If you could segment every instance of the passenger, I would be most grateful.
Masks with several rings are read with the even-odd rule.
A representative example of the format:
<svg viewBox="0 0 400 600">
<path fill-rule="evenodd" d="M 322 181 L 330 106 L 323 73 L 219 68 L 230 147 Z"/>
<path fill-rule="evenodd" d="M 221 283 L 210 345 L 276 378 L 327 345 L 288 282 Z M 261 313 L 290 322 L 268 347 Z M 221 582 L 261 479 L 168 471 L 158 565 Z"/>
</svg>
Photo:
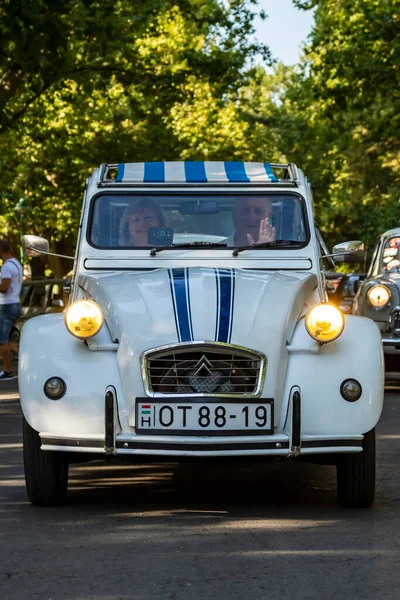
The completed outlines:
<svg viewBox="0 0 400 600">
<path fill-rule="evenodd" d="M 233 207 L 232 214 L 235 230 L 226 240 L 227 246 L 250 246 L 259 243 L 274 241 L 276 233 L 275 228 L 271 226 L 270 220 L 272 209 L 270 199 L 266 197 L 248 197 L 244 198 L 239 198 L 235 203 Z"/>
<path fill-rule="evenodd" d="M 119 242 L 120 246 L 149 246 L 148 237 L 148 231 L 150 227 L 167 227 L 167 219 L 161 206 L 153 198 L 141 198 L 136 203 L 132 203 L 127 206 L 120 221 Z"/>
</svg>

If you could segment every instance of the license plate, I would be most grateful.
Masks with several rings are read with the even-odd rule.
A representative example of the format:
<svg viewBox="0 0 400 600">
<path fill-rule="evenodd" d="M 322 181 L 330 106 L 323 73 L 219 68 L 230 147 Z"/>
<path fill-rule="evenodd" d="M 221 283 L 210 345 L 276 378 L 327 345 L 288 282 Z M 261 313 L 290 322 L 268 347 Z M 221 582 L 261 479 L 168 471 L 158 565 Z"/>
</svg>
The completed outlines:
<svg viewBox="0 0 400 600">
<path fill-rule="evenodd" d="M 164 399 L 136 399 L 136 432 L 141 433 L 183 435 L 240 435 L 273 434 L 273 399 L 262 399 L 250 402 L 222 401 L 218 399 L 211 401 L 207 397 L 206 401 L 189 401 L 185 398 L 168 400 Z"/>
</svg>

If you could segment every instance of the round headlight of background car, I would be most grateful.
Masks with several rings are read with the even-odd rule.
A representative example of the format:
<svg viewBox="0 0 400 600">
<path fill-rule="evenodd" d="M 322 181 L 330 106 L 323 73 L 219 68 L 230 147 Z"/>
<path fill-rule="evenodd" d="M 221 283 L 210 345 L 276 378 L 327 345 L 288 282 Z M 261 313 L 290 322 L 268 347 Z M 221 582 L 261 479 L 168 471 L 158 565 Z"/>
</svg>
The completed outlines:
<svg viewBox="0 0 400 600">
<path fill-rule="evenodd" d="M 80 339 L 85 339 L 95 336 L 100 330 L 104 321 L 104 317 L 100 306 L 92 300 L 83 299 L 81 300 L 77 300 L 68 307 L 65 313 L 65 323 L 68 330 L 72 335 Z"/>
<path fill-rule="evenodd" d="M 368 290 L 367 295 L 369 301 L 372 306 L 376 308 L 381 308 L 387 305 L 389 301 L 391 296 L 389 288 L 384 285 L 374 285 Z"/>
<path fill-rule="evenodd" d="M 311 308 L 308 312 L 305 319 L 305 324 L 307 331 L 312 338 L 320 342 L 330 342 L 338 338 L 343 331 L 345 322 L 343 313 L 334 305 L 327 303 L 321 303 Z"/>
</svg>

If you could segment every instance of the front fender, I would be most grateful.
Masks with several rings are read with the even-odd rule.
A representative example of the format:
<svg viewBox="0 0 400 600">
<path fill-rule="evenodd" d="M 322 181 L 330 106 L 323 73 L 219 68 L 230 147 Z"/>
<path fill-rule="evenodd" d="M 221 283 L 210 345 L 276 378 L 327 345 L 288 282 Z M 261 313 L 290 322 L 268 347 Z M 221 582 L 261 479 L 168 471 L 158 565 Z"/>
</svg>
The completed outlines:
<svg viewBox="0 0 400 600">
<path fill-rule="evenodd" d="M 120 401 L 120 409 L 123 413 L 123 406 L 116 352 L 91 352 L 86 344 L 70 335 L 66 329 L 63 314 L 58 313 L 35 317 L 27 321 L 22 331 L 19 358 L 19 388 L 22 411 L 27 421 L 38 432 L 50 432 L 55 435 L 76 437 L 82 434 L 95 437 L 104 437 L 104 415 L 105 393 L 107 386 L 114 386 Z M 54 376 L 60 377 L 66 382 L 67 392 L 59 401 L 51 400 L 44 394 L 43 387 L 46 380 Z"/>
<path fill-rule="evenodd" d="M 322 345 L 316 355 L 309 352 L 290 352 L 285 387 L 284 398 L 288 398 L 292 387 L 296 385 L 300 387 L 302 400 L 301 425 L 302 436 L 342 435 L 359 433 L 364 434 L 377 424 L 383 407 L 384 385 L 384 367 L 382 346 L 380 332 L 376 324 L 370 319 L 350 315 L 345 317 L 345 327 L 341 336 L 336 341 Z M 341 383 L 349 377 L 360 381 L 362 388 L 361 398 L 355 402 L 348 402 L 340 394 Z M 298 324 L 291 345 L 292 349 L 312 347 L 313 341 L 307 333 L 303 319 Z M 280 419 L 281 428 L 287 417 L 287 405 L 282 408 Z"/>
</svg>

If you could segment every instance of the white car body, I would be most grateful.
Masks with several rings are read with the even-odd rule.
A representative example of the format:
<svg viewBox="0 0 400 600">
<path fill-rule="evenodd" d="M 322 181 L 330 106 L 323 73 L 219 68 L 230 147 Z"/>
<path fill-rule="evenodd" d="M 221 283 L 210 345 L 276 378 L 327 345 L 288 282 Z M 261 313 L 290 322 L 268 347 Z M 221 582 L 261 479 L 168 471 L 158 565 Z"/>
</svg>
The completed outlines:
<svg viewBox="0 0 400 600">
<path fill-rule="evenodd" d="M 104 165 L 89 178 L 85 193 L 74 270 L 71 302 L 85 297 L 94 299 L 104 312 L 105 323 L 99 334 L 85 342 L 74 337 L 67 331 L 62 314 L 43 315 L 30 320 L 24 327 L 20 348 L 19 383 L 22 410 L 29 425 L 40 434 L 42 451 L 162 457 L 281 456 L 357 453 L 362 451 L 363 434 L 374 428 L 381 414 L 384 388 L 382 347 L 380 333 L 375 323 L 363 317 L 346 315 L 343 334 L 331 343 L 319 344 L 306 332 L 304 316 L 310 307 L 326 300 L 324 279 L 320 269 L 321 248 L 314 227 L 312 196 L 308 180 L 295 165 L 286 165 L 286 179 L 269 179 L 259 174 L 260 164 L 244 163 L 248 172 L 255 173 L 247 182 L 229 182 L 220 163 L 208 163 L 209 177 L 207 182 L 189 183 L 181 176 L 183 163 L 168 163 L 170 176 L 165 182 L 144 182 L 143 163 L 124 165 L 125 180 L 119 181 L 109 179 L 110 165 Z M 204 194 L 239 191 L 249 194 L 293 191 L 303 199 L 309 227 L 309 239 L 304 248 L 248 249 L 233 257 L 231 249 L 194 248 L 167 250 L 150 257 L 148 249 L 104 249 L 93 247 L 86 234 L 90 222 L 92 199 L 105 192 L 144 194 L 151 189 L 180 193 L 186 189 Z M 164 428 L 155 431 L 143 429 L 139 423 L 142 406 L 151 406 L 150 412 L 170 403 L 174 394 L 158 394 L 147 384 L 146 357 L 156 349 L 189 352 L 195 348 L 200 354 L 204 349 L 235 353 L 245 348 L 260 358 L 260 376 L 253 392 L 246 394 L 175 394 L 177 401 L 208 405 L 224 405 L 229 412 L 230 403 L 240 405 L 237 411 L 242 412 L 247 404 L 255 403 L 267 406 L 268 427 L 246 431 L 228 423 L 222 434 L 215 425 L 206 432 Z M 349 377 L 358 380 L 363 388 L 361 398 L 354 402 L 345 401 L 340 392 L 341 383 Z M 59 401 L 48 398 L 44 392 L 44 383 L 51 377 L 60 377 L 66 382 L 66 393 Z M 163 423 L 168 423 L 169 412 L 165 409 Z M 209 368 L 206 360 L 200 368 Z"/>
</svg>

